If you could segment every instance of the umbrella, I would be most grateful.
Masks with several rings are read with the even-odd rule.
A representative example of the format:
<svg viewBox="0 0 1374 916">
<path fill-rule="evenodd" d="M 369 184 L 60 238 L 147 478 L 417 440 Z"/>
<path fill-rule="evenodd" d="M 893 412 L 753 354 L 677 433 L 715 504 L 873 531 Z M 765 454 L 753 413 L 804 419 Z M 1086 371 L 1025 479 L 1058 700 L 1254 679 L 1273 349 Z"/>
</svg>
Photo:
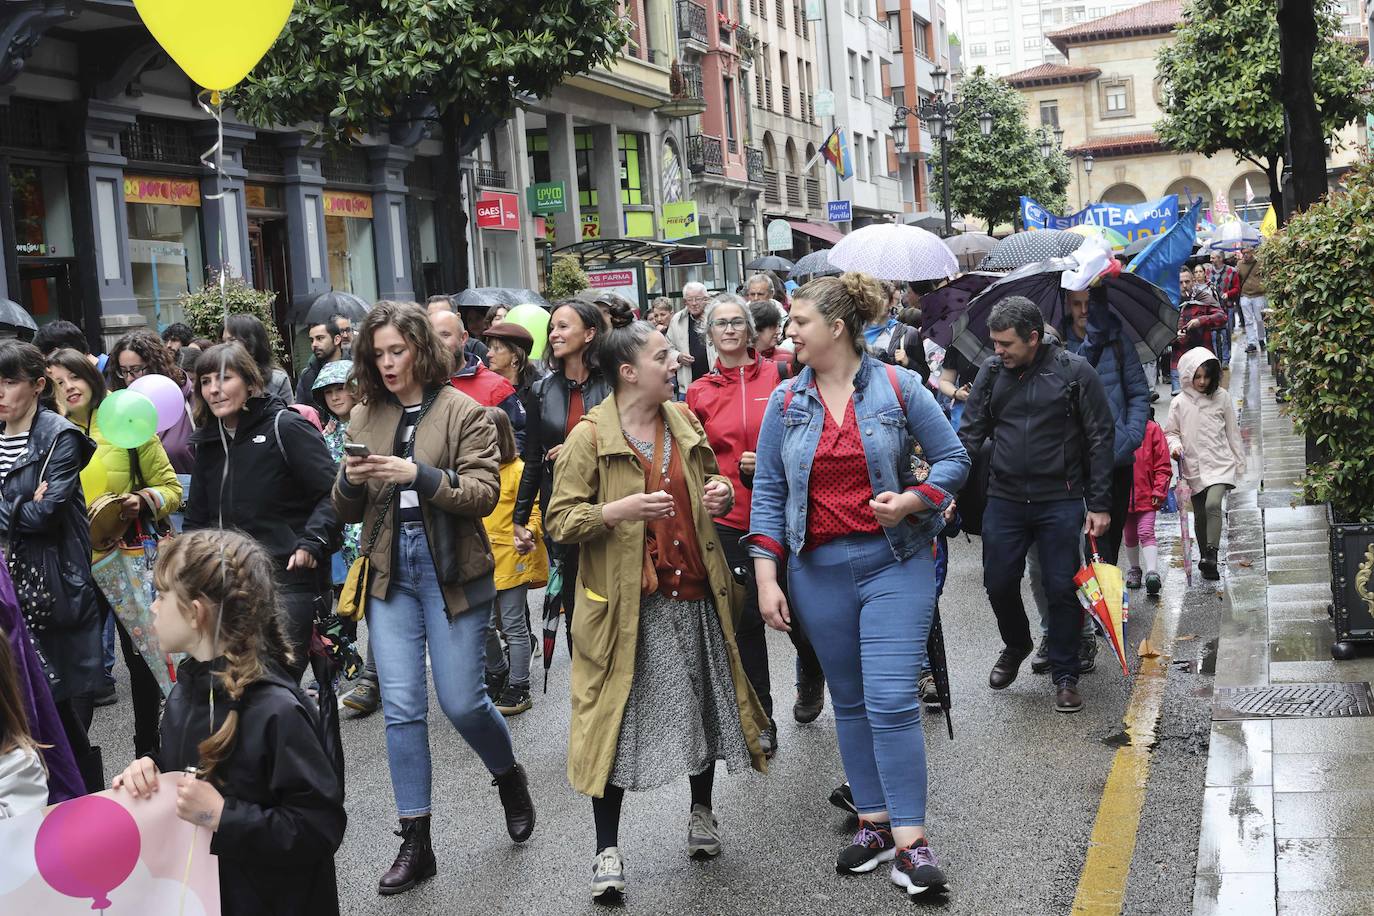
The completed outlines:
<svg viewBox="0 0 1374 916">
<path fill-rule="evenodd" d="M 288 315 L 288 323 L 310 326 L 327 322 L 336 315 L 347 318 L 354 322 L 360 322 L 371 308 L 367 301 L 352 293 L 341 291 L 331 291 L 322 294 L 314 299 L 308 307 L 293 306 Z"/>
<path fill-rule="evenodd" d="M 959 272 L 958 262 L 937 235 L 916 227 L 891 223 L 875 223 L 858 229 L 843 237 L 830 251 L 829 262 L 841 271 L 859 271 L 880 279 L 899 281 L 913 281 L 950 278 Z"/>
<path fill-rule="evenodd" d="M 975 298 L 953 326 L 952 345 L 976 366 L 994 353 L 986 324 L 993 306 L 1010 295 L 1024 296 L 1037 304 L 1049 325 L 1059 329 L 1067 318 L 1060 283 L 1063 271 L 1078 268 L 1078 262 L 1073 259 L 1056 259 L 1022 267 L 1008 274 Z M 1120 321 L 1125 334 L 1125 341 L 1135 347 L 1137 355 L 1142 363 L 1152 362 L 1177 339 L 1178 310 L 1173 306 L 1166 293 L 1136 273 L 1123 273 L 1103 280 L 1110 312 Z"/>
<path fill-rule="evenodd" d="M 998 240 L 991 236 L 983 233 L 973 232 L 948 237 L 944 240 L 945 244 L 957 258 L 961 268 L 970 269 L 997 246 Z"/>
<path fill-rule="evenodd" d="M 1208 249 L 1214 251 L 1236 251 L 1244 248 L 1257 247 L 1263 240 L 1263 236 L 1256 228 L 1240 220 L 1232 220 L 1218 227 L 1208 245 Z"/>
<path fill-rule="evenodd" d="M 1010 271 L 1028 264 L 1066 257 L 1083 244 L 1084 237 L 1075 233 L 1058 230 L 1033 230 L 1014 234 L 1002 240 L 978 266 L 978 270 L 993 271 Z"/>
<path fill-rule="evenodd" d="M 841 272 L 831 264 L 828 258 L 829 250 L 825 249 L 805 255 L 791 267 L 788 277 L 793 278 L 804 276 L 817 276 L 837 274 Z"/>
<path fill-rule="evenodd" d="M 943 233 L 945 226 L 945 213 L 941 211 L 920 211 L 906 214 L 902 218 L 902 224 L 918 227 L 934 233 Z M 950 225 L 953 230 L 960 231 L 965 228 L 965 223 L 961 220 L 952 220 Z"/>
<path fill-rule="evenodd" d="M 1066 231 L 1105 243 L 1109 250 L 1116 252 L 1124 251 L 1128 246 L 1128 241 L 1124 235 L 1118 231 L 1109 227 L 1092 224 L 1081 224 L 1072 227 Z"/>
<path fill-rule="evenodd" d="M 563 559 L 561 555 L 550 555 L 549 576 L 543 604 L 543 643 L 542 648 L 544 672 L 544 692 L 547 693 L 548 673 L 551 667 L 557 636 L 562 606 L 563 572 Z"/>
<path fill-rule="evenodd" d="M 1097 620 L 1106 634 L 1120 662 L 1124 675 L 1129 676 L 1130 672 L 1125 657 L 1125 630 L 1127 599 L 1120 568 L 1102 561 L 1097 551 L 1095 538 L 1089 537 L 1092 553 L 1091 561 L 1083 566 L 1074 577 L 1078 598 L 1083 608 Z"/>
<path fill-rule="evenodd" d="M 1123 253 L 1127 256 L 1132 257 L 1138 254 L 1154 240 L 1155 235 L 1142 235 L 1126 246 Z"/>
<path fill-rule="evenodd" d="M 945 349 L 949 347 L 953 339 L 953 325 L 962 314 L 969 302 L 993 283 L 1002 278 L 1000 274 L 987 272 L 972 272 L 963 274 L 932 293 L 922 295 L 920 300 L 921 328 L 924 336 Z"/>
<path fill-rule="evenodd" d="M 32 339 L 37 330 L 37 325 L 34 319 L 23 306 L 9 299 L 0 298 L 0 325 L 11 327 L 16 329 L 24 339 Z M 27 331 L 27 335 L 21 333 Z"/>
<path fill-rule="evenodd" d="M 312 632 L 309 651 L 309 663 L 317 684 L 317 712 L 319 719 L 319 733 L 326 753 L 342 786 L 344 776 L 344 756 L 340 728 L 339 706 L 334 683 L 335 675 L 339 669 L 334 656 L 337 647 L 316 628 Z"/>
<path fill-rule="evenodd" d="M 450 298 L 455 307 L 488 307 L 499 304 L 512 307 L 524 304 L 549 305 L 546 299 L 536 292 L 525 288 L 478 287 L 466 289 Z"/>
<path fill-rule="evenodd" d="M 933 616 L 927 644 L 927 664 L 935 680 L 941 708 L 945 716 L 949 738 L 953 740 L 953 730 L 950 712 L 952 704 L 947 658 L 939 609 L 937 601 Z"/>
<path fill-rule="evenodd" d="M 793 262 L 778 256 L 768 255 L 753 259 L 745 265 L 746 269 L 753 270 L 763 270 L 783 272 L 793 269 Z"/>
<path fill-rule="evenodd" d="M 1188 517 L 1191 506 L 1191 491 L 1184 475 L 1183 458 L 1180 456 L 1175 474 L 1175 496 L 1181 528 L 1181 542 L 1186 582 L 1191 587 L 1193 578 L 1192 543 L 1192 535 Z"/>
</svg>

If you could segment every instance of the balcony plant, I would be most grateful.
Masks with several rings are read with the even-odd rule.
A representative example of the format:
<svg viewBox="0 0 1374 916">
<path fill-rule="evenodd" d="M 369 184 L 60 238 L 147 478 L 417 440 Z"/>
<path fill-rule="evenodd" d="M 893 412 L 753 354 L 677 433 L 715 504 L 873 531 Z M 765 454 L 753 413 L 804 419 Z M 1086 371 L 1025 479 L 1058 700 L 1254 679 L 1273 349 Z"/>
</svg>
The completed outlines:
<svg viewBox="0 0 1374 916">
<path fill-rule="evenodd" d="M 1309 463 L 1303 482 L 1304 495 L 1312 502 L 1329 504 L 1331 517 L 1333 608 L 1338 640 L 1332 654 L 1343 658 L 1353 651 L 1349 640 L 1374 641 L 1374 397 L 1374 275 L 1367 266 L 1374 261 L 1374 164 L 1367 157 L 1346 177 L 1346 189 L 1294 216 L 1281 231 L 1265 242 L 1259 253 L 1270 311 L 1268 333 L 1271 351 L 1284 370 L 1287 409 L 1298 432 L 1313 441 L 1325 459 Z"/>
</svg>

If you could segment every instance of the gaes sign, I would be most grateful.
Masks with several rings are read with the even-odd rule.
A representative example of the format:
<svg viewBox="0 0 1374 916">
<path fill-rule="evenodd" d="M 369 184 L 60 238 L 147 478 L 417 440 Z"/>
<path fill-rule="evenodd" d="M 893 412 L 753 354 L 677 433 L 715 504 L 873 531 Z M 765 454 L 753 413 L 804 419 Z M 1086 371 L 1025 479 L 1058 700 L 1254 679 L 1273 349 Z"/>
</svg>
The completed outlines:
<svg viewBox="0 0 1374 916">
<path fill-rule="evenodd" d="M 511 193 L 487 191 L 480 194 L 476 205 L 477 223 L 479 228 L 513 231 L 519 229 L 518 195 Z"/>
</svg>

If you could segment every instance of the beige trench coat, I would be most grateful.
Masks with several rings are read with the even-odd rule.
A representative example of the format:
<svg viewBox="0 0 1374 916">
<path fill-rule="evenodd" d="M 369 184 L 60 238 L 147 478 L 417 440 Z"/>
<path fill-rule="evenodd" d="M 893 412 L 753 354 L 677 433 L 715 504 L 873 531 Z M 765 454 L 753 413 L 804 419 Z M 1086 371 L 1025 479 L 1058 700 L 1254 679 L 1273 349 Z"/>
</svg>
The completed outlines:
<svg viewBox="0 0 1374 916">
<path fill-rule="evenodd" d="M 625 496 L 644 492 L 644 470 L 623 435 L 614 394 L 580 420 L 567 439 L 556 461 L 552 496 L 546 515 L 547 531 L 557 542 L 581 544 L 572 629 L 571 719 L 567 773 L 574 790 L 593 797 L 602 796 L 614 763 L 621 724 L 633 676 L 637 643 L 645 527 L 642 522 L 624 522 L 611 529 L 602 522 L 602 505 Z M 734 638 L 735 617 L 730 608 L 742 606 L 711 518 L 698 499 L 692 503 L 693 521 L 728 652 L 740 718 L 755 770 L 766 771 L 767 762 L 759 747 L 759 734 L 768 720 L 743 670 Z M 680 448 L 689 492 L 700 495 L 709 480 L 729 481 L 717 473 L 716 460 L 695 417 L 665 401 L 664 410 L 675 448 Z"/>
</svg>

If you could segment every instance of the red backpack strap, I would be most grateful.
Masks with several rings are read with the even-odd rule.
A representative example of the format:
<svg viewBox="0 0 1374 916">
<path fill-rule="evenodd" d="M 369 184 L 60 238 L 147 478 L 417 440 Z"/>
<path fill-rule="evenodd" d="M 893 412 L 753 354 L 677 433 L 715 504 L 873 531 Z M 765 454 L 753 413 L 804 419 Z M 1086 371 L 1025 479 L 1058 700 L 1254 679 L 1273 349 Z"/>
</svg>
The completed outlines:
<svg viewBox="0 0 1374 916">
<path fill-rule="evenodd" d="M 905 401 L 902 393 L 896 368 L 890 364 L 885 364 L 888 378 L 900 407 L 905 414 L 906 408 Z"/>
</svg>

